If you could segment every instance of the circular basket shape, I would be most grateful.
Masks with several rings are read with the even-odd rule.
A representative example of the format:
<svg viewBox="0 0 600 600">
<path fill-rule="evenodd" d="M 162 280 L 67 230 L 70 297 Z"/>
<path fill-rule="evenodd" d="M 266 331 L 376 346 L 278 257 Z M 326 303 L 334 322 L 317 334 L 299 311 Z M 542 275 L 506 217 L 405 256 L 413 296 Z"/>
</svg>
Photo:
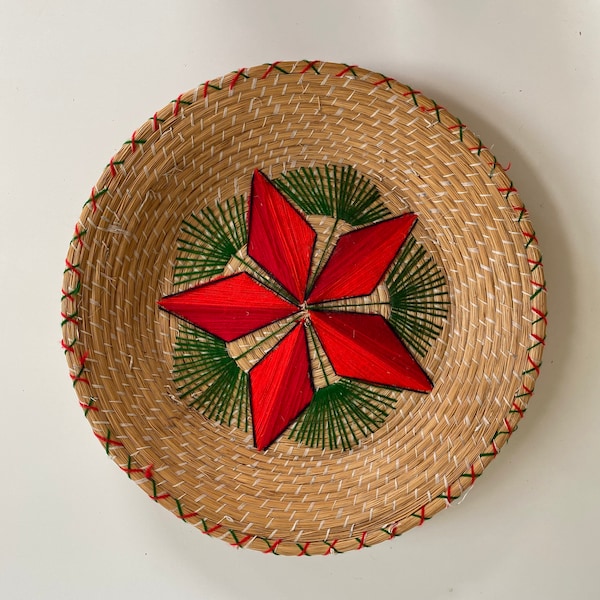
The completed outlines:
<svg viewBox="0 0 600 600">
<path fill-rule="evenodd" d="M 276 63 L 237 71 L 180 95 L 141 125 L 108 164 L 83 209 L 68 250 L 62 299 L 63 343 L 73 384 L 95 436 L 122 470 L 175 516 L 237 547 L 288 555 L 331 554 L 373 545 L 423 523 L 470 487 L 518 426 L 539 375 L 546 326 L 545 281 L 536 236 L 513 183 L 492 154 L 457 118 L 420 92 L 387 77 L 349 65 L 302 61 Z"/>
</svg>

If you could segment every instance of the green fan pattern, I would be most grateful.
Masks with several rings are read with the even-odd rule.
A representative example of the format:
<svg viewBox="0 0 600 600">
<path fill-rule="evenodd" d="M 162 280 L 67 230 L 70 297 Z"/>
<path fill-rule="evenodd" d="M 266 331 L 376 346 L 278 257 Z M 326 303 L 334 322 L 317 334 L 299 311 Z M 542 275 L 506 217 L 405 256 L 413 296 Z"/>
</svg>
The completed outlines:
<svg viewBox="0 0 600 600">
<path fill-rule="evenodd" d="M 180 325 L 174 352 L 174 365 L 173 370 L 174 382 L 180 398 L 187 400 L 189 405 L 199 410 L 209 418 L 227 425 L 234 425 L 246 431 L 249 427 L 249 377 L 228 354 L 225 342 L 195 327 L 187 325 Z"/>
</svg>

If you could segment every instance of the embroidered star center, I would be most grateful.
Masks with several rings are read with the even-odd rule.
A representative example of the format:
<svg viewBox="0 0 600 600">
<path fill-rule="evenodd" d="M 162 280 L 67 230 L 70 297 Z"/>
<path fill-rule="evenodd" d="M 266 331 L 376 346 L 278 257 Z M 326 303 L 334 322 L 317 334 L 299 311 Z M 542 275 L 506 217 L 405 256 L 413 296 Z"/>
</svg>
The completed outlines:
<svg viewBox="0 0 600 600">
<path fill-rule="evenodd" d="M 313 362 L 309 352 L 312 347 L 321 363 L 327 362 L 337 376 L 379 386 L 429 393 L 434 385 L 382 314 L 354 312 L 339 303 L 348 299 L 370 296 L 381 281 L 416 223 L 416 214 L 408 213 L 349 231 L 340 236 L 324 264 L 313 267 L 317 234 L 305 216 L 259 171 L 255 171 L 252 179 L 248 211 L 248 237 L 247 254 L 267 275 L 263 277 L 243 271 L 226 276 L 220 276 L 181 292 L 163 298 L 158 302 L 161 308 L 228 343 L 267 327 L 282 323 L 282 338 L 249 370 L 250 400 L 255 445 L 259 451 L 268 448 L 313 400 L 316 392 Z"/>
</svg>

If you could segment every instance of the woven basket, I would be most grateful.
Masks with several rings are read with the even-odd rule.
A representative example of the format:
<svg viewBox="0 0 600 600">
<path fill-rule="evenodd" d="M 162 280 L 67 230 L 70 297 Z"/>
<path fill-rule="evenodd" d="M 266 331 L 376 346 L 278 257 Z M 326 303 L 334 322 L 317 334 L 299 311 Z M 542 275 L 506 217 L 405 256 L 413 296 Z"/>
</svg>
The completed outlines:
<svg viewBox="0 0 600 600">
<path fill-rule="evenodd" d="M 110 160 L 84 207 L 68 249 L 62 300 L 63 346 L 81 407 L 109 457 L 154 500 L 181 519 L 237 547 L 288 555 L 329 554 L 359 549 L 397 536 L 449 505 L 471 486 L 513 433 L 524 414 L 540 368 L 546 328 L 546 288 L 536 236 L 513 183 L 487 147 L 446 109 L 404 84 L 354 66 L 302 61 L 275 63 L 237 71 L 180 95 L 140 126 Z M 165 301 L 191 289 L 206 291 L 208 280 L 278 286 L 283 279 L 253 262 L 260 252 L 243 243 L 255 236 L 258 246 L 270 243 L 247 227 L 246 214 L 257 176 L 262 178 L 284 208 L 271 215 L 279 245 L 292 237 L 282 224 L 281 211 L 292 207 L 303 231 L 315 231 L 313 260 L 326 265 L 345 234 L 415 215 L 415 222 L 374 289 L 361 300 L 340 296 L 336 310 L 359 314 L 399 340 L 432 388 L 426 391 L 363 376 L 362 360 L 343 373 L 344 353 L 317 328 L 317 311 L 297 301 L 302 317 L 286 316 L 282 324 L 265 323 L 257 342 L 255 331 L 229 342 L 182 318 Z M 249 414 L 248 391 L 257 396 L 258 374 L 293 331 L 309 339 L 308 352 L 294 351 L 283 385 L 301 367 L 312 376 L 306 399 L 331 384 L 340 384 L 343 414 L 350 414 L 345 395 L 377 399 L 358 408 L 365 421 L 346 425 L 313 410 L 313 430 L 305 413 L 296 414 L 258 450 L 256 444 L 257 413 Z M 415 306 L 406 303 L 394 314 L 391 270 L 415 263 L 411 281 L 426 287 L 418 273 L 430 274 L 436 281 Z M 229 380 L 231 398 L 218 396 L 214 378 L 193 384 L 207 369 L 204 349 L 210 348 L 238 379 Z M 242 236 L 228 259 L 219 256 L 213 271 L 204 251 L 222 234 Z M 345 214 L 340 205 L 359 184 L 374 193 L 362 222 L 355 202 Z M 375 235 L 366 251 L 348 250 L 353 260 L 375 264 L 388 235 Z M 379 361 L 395 360 L 393 348 L 373 350 Z M 313 339 L 295 326 L 313 319 L 316 333 Z M 230 315 L 238 291 L 219 300 Z M 369 346 L 376 347 L 375 332 L 364 331 Z M 317 206 L 311 211 L 305 201 L 314 192 Z M 272 336 L 268 349 L 258 342 Z M 274 390 L 262 381 L 266 395 Z"/>
</svg>

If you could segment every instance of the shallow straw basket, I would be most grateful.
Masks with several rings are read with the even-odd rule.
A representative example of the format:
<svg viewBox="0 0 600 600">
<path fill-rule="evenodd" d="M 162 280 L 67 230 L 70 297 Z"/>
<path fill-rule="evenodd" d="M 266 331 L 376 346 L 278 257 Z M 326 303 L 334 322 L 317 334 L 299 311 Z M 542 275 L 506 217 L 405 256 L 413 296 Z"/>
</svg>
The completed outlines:
<svg viewBox="0 0 600 600">
<path fill-rule="evenodd" d="M 75 390 L 95 435 L 116 464 L 152 498 L 181 519 L 235 546 L 288 555 L 330 554 L 362 548 L 394 537 L 423 522 L 458 498 L 474 482 L 514 432 L 525 411 L 539 372 L 546 328 L 546 288 L 536 236 L 513 183 L 487 147 L 454 116 L 420 92 L 387 77 L 348 65 L 304 61 L 275 63 L 237 71 L 178 96 L 139 127 L 107 165 L 83 209 L 68 250 L 62 300 L 63 344 Z M 251 430 L 213 420 L 181 398 L 171 370 L 180 321 L 156 306 L 161 297 L 185 289 L 174 280 L 174 268 L 184 219 L 248 192 L 255 168 L 275 181 L 290 170 L 347 164 L 375 185 L 391 215 L 412 211 L 419 217 L 412 234 L 443 273 L 448 304 L 439 332 L 419 361 L 434 384 L 432 393 L 396 392 L 394 406 L 382 425 L 350 448 L 311 447 L 284 435 L 261 453 L 254 447 Z"/>
</svg>

